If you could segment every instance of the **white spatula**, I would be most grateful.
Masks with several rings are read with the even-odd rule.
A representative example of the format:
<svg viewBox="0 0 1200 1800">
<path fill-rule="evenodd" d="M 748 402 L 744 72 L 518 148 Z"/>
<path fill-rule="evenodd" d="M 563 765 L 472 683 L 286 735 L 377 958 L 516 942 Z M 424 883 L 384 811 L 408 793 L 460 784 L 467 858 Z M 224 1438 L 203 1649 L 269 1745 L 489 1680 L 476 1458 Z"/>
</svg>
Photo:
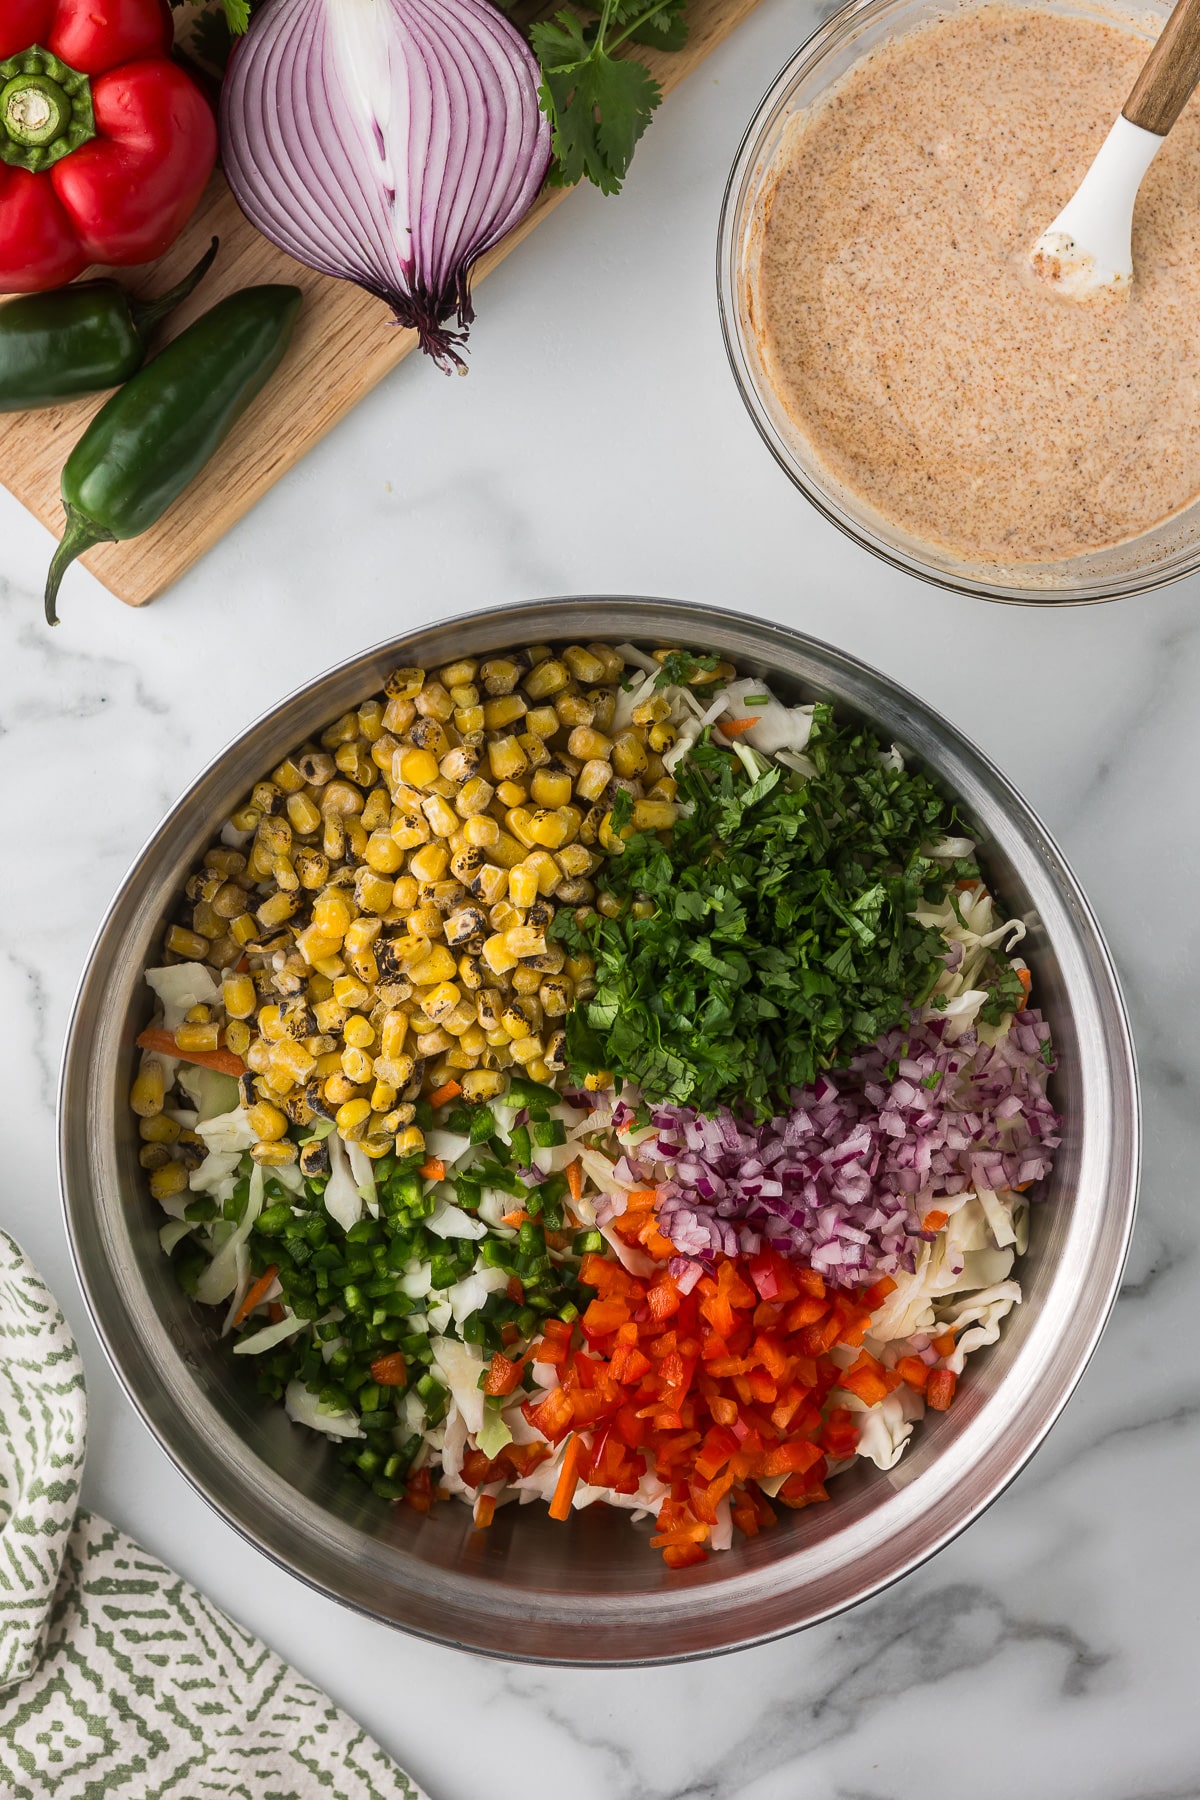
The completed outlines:
<svg viewBox="0 0 1200 1800">
<path fill-rule="evenodd" d="M 1177 0 L 1122 110 L 1073 198 L 1038 240 L 1031 253 L 1034 269 L 1042 279 L 1069 297 L 1080 299 L 1106 292 L 1128 292 L 1133 276 L 1131 237 L 1134 204 L 1145 173 L 1200 80 L 1200 0 Z"/>
</svg>

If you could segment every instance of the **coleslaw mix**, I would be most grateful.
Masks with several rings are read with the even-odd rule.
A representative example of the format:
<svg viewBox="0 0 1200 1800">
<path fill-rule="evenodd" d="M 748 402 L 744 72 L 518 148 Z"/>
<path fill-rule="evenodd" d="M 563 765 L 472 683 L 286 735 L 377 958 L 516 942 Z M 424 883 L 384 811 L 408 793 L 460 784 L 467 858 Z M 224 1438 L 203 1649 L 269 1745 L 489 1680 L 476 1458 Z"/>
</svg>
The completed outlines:
<svg viewBox="0 0 1200 1800">
<path fill-rule="evenodd" d="M 994 1342 L 1021 1293 L 1016 1268 L 1057 1141 L 1050 1026 L 1031 1005 L 1021 920 L 1007 918 L 977 867 L 968 827 L 898 750 L 818 706 L 786 706 L 764 682 L 698 652 L 594 645 L 513 653 L 508 693 L 491 691 L 477 662 L 397 674 L 385 695 L 288 759 L 303 781 L 259 784 L 198 869 L 160 965 L 145 972 L 157 1006 L 132 1092 L 164 1250 L 226 1344 L 295 1423 L 323 1436 L 381 1499 L 421 1510 L 458 1495 L 484 1528 L 502 1505 L 544 1503 L 556 1519 L 600 1501 L 656 1522 L 651 1543 L 681 1568 L 828 1494 L 828 1480 L 860 1458 L 891 1469 L 927 1409 L 947 1409 L 971 1353 Z M 329 857 L 329 817 L 340 819 L 339 856 Z"/>
</svg>

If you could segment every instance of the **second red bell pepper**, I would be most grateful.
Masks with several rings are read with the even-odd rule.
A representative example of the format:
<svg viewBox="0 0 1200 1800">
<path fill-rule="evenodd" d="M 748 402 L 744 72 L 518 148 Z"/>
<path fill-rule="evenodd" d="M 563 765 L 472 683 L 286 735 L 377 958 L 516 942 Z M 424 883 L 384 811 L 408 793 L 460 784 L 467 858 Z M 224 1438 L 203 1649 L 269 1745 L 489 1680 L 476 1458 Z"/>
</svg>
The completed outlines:
<svg viewBox="0 0 1200 1800">
<path fill-rule="evenodd" d="M 6 0 L 0 11 L 0 292 L 34 292 L 69 282 L 89 264 L 128 265 L 150 261 L 165 253 L 195 210 L 216 162 L 217 133 L 210 105 L 192 79 L 169 59 L 172 27 L 164 0 Z"/>
</svg>

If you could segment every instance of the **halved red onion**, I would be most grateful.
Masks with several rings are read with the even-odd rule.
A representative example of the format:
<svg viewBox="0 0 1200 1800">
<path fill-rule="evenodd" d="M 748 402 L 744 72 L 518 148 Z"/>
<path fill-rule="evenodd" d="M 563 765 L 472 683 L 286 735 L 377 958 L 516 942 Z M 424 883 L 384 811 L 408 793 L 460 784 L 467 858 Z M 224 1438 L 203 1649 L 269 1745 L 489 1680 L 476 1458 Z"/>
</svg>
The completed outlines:
<svg viewBox="0 0 1200 1800">
<path fill-rule="evenodd" d="M 224 170 L 240 207 L 264 235 L 307 267 L 356 283 L 388 304 L 400 324 L 418 331 L 422 347 L 445 371 L 464 366 L 459 351 L 474 315 L 469 283 L 473 267 L 527 212 L 542 185 L 550 160 L 550 127 L 538 108 L 538 64 L 520 35 L 487 0 L 267 0 L 233 57 L 220 102 Z"/>
</svg>

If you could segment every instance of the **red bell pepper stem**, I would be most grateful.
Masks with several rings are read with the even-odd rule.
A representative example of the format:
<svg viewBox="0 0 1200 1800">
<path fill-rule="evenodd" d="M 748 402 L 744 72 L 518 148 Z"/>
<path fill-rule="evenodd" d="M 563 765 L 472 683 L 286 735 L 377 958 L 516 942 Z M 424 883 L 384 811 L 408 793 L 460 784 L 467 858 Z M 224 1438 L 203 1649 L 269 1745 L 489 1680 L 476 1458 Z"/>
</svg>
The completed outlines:
<svg viewBox="0 0 1200 1800">
<path fill-rule="evenodd" d="M 96 134 L 90 83 L 87 76 L 40 47 L 33 46 L 4 63 L 10 77 L 0 89 L 0 161 L 39 174 L 93 139 Z"/>
</svg>

